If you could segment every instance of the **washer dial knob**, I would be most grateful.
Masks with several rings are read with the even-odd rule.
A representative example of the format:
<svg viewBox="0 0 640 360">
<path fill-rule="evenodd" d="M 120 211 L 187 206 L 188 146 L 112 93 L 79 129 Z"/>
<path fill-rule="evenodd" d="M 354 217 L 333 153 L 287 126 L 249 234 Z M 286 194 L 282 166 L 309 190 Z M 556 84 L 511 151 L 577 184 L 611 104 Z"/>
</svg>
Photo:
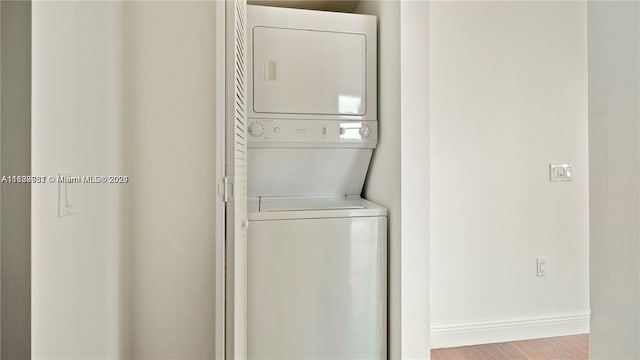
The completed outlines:
<svg viewBox="0 0 640 360">
<path fill-rule="evenodd" d="M 264 130 L 262 125 L 256 122 L 255 122 L 250 125 L 248 130 L 249 130 L 250 135 L 255 136 L 253 137 L 258 137 L 262 135 Z"/>
<path fill-rule="evenodd" d="M 365 125 L 359 129 L 359 134 L 363 137 L 361 138 L 365 138 L 369 137 L 370 133 L 371 130 L 369 126 Z"/>
</svg>

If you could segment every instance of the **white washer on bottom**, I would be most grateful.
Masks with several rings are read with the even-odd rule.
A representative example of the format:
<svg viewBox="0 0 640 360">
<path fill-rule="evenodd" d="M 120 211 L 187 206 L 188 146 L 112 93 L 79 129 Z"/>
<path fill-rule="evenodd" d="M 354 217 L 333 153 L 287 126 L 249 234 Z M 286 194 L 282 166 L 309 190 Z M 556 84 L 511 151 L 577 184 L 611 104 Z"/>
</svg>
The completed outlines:
<svg viewBox="0 0 640 360">
<path fill-rule="evenodd" d="M 249 202 L 248 264 L 248 359 L 386 359 L 386 240 L 387 226 L 386 209 L 362 198 L 335 198 L 292 199 L 286 198 Z"/>
</svg>

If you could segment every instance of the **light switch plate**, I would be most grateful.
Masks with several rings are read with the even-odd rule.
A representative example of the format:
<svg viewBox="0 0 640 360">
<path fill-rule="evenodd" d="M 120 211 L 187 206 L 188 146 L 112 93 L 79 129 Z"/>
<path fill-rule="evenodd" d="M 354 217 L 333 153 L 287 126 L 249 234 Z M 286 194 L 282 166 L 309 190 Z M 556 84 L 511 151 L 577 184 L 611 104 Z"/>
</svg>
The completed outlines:
<svg viewBox="0 0 640 360">
<path fill-rule="evenodd" d="M 548 266 L 548 261 L 547 257 L 541 256 L 543 257 L 539 257 L 536 259 L 537 267 L 537 276 L 540 277 L 547 276 L 549 271 Z"/>
<path fill-rule="evenodd" d="M 65 180 L 74 175 L 67 173 L 60 173 L 58 177 L 58 217 L 63 217 L 75 214 L 76 213 L 74 205 L 73 191 L 70 189 L 72 185 L 74 185 Z"/>
<path fill-rule="evenodd" d="M 558 163 L 554 164 L 549 164 L 549 174 L 551 182 L 565 182 L 572 181 L 573 177 L 572 164 L 570 163 Z"/>
</svg>

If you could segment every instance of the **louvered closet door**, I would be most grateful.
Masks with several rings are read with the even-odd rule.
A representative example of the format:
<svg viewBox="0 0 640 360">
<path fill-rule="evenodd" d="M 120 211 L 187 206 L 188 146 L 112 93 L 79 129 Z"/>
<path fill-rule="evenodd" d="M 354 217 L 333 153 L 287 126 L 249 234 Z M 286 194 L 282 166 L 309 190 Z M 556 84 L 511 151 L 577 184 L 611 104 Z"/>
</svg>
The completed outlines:
<svg viewBox="0 0 640 360">
<path fill-rule="evenodd" d="M 226 4 L 225 28 L 226 82 L 226 168 L 228 195 L 226 214 L 226 264 L 227 270 L 226 299 L 226 359 L 246 359 L 247 335 L 247 294 L 246 290 L 247 278 L 247 229 L 248 225 L 247 214 L 247 150 L 246 133 L 247 129 L 246 108 L 246 0 L 228 0 Z"/>
</svg>

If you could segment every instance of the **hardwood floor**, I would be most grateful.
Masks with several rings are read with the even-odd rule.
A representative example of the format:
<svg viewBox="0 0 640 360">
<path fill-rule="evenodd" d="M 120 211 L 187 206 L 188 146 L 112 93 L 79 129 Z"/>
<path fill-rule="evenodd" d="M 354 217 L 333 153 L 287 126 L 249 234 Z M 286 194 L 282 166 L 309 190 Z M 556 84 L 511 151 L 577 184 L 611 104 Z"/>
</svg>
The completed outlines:
<svg viewBox="0 0 640 360">
<path fill-rule="evenodd" d="M 435 349 L 431 351 L 431 359 L 434 360 L 589 360 L 589 334 L 582 335 L 578 335 L 518 341 L 503 343 L 489 344 L 443 349 Z"/>
</svg>

